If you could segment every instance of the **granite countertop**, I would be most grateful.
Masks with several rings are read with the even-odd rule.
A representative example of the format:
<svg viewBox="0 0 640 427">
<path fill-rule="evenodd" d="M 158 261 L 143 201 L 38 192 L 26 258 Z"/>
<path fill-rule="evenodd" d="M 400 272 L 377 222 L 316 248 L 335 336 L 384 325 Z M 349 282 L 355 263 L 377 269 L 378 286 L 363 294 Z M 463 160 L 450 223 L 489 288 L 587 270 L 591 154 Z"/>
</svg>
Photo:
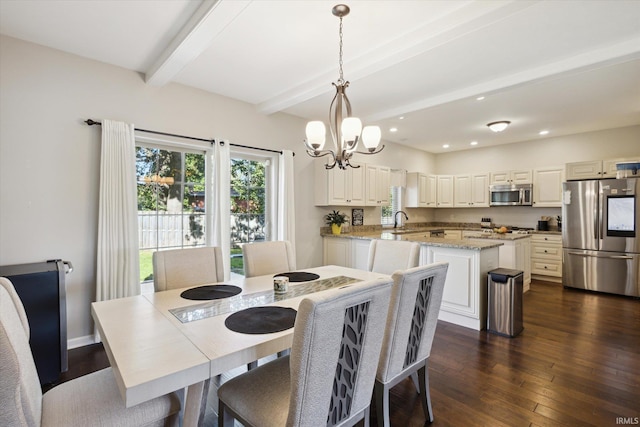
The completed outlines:
<svg viewBox="0 0 640 427">
<path fill-rule="evenodd" d="M 492 241 L 480 242 L 473 239 L 448 239 L 433 237 L 428 235 L 429 229 L 415 233 L 399 234 L 393 234 L 389 231 L 375 232 L 370 231 L 366 232 L 354 232 L 337 235 L 329 234 L 323 234 L 324 237 L 346 238 L 370 240 L 372 239 L 393 240 L 398 240 L 418 242 L 422 245 L 472 250 L 480 250 L 502 246 L 503 243 Z M 439 229 L 438 226 L 432 229 Z"/>
</svg>

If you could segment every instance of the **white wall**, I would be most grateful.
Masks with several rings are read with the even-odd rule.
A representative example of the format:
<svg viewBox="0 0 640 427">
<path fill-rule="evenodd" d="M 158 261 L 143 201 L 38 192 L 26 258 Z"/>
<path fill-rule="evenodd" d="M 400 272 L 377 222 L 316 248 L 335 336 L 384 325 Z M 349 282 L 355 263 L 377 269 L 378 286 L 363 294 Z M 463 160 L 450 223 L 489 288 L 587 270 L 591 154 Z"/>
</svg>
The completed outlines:
<svg viewBox="0 0 640 427">
<path fill-rule="evenodd" d="M 240 144 L 276 149 L 292 149 L 296 154 L 295 159 L 297 258 L 300 267 L 319 265 L 322 257 L 321 239 L 318 235 L 322 212 L 313 207 L 313 185 L 312 160 L 302 150 L 305 121 L 293 116 L 281 114 L 266 116 L 258 113 L 251 105 L 176 84 L 159 87 L 147 86 L 141 74 L 3 36 L 0 40 L 0 234 L 0 265 L 33 262 L 56 258 L 72 261 L 76 270 L 67 277 L 68 335 L 71 339 L 91 334 L 90 304 L 95 298 L 95 268 L 100 137 L 100 128 L 86 126 L 81 120 L 108 118 L 130 122 L 141 128 L 206 138 L 217 138 Z"/>
<path fill-rule="evenodd" d="M 88 118 L 121 120 L 133 123 L 140 128 L 198 137 L 222 139 L 238 144 L 275 149 L 289 149 L 295 151 L 296 256 L 300 269 L 322 264 L 322 242 L 318 232 L 327 208 L 314 207 L 313 159 L 306 155 L 302 144 L 306 120 L 286 114 L 262 115 L 252 105 L 177 84 L 156 87 L 145 85 L 143 76 L 138 73 L 0 35 L 0 198 L 0 265 L 35 262 L 55 258 L 71 261 L 76 269 L 67 278 L 68 335 L 71 340 L 93 334 L 89 303 L 95 300 L 95 268 L 100 137 L 100 128 L 88 126 L 81 122 Z M 397 168 L 435 168 L 434 155 L 391 144 L 385 151 L 386 159 L 381 163 Z M 381 160 L 380 156 L 357 156 L 356 161 Z"/>
</svg>

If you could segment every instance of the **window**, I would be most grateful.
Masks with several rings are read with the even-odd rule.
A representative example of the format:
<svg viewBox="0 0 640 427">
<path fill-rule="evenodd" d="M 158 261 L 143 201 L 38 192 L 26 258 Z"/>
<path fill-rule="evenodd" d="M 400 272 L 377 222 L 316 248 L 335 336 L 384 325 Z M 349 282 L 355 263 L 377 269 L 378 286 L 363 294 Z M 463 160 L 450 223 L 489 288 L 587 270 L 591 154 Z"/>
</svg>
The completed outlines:
<svg viewBox="0 0 640 427">
<path fill-rule="evenodd" d="M 205 152 L 184 151 L 139 145 L 136 148 L 136 163 L 140 264 L 140 282 L 153 281 L 152 254 L 157 250 L 205 246 L 205 220 L 204 216 L 205 196 Z"/>
<path fill-rule="evenodd" d="M 381 207 L 381 225 L 393 225 L 395 220 L 394 215 L 397 211 L 401 209 L 401 187 L 397 186 L 391 186 L 390 189 L 389 204 Z M 398 219 L 398 225 L 402 225 L 405 217 L 399 216 Z"/>
<path fill-rule="evenodd" d="M 273 177 L 272 168 L 273 161 L 270 157 L 252 156 L 240 153 L 232 153 L 230 173 L 230 195 L 231 199 L 230 226 L 231 237 L 230 241 L 231 273 L 244 274 L 242 254 L 241 248 L 243 244 L 258 241 L 271 240 L 272 232 L 270 225 L 270 213 L 273 207 L 271 200 L 272 195 L 270 190 Z"/>
</svg>

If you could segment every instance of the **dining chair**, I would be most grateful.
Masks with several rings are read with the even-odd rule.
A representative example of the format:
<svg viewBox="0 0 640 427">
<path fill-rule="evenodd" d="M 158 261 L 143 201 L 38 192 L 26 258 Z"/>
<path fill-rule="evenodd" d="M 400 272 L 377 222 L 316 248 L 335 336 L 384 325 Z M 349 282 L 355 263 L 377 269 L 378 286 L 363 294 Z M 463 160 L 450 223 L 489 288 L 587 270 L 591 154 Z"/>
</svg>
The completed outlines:
<svg viewBox="0 0 640 427">
<path fill-rule="evenodd" d="M 152 261 L 153 265 L 154 286 L 155 292 L 224 281 L 224 271 L 222 253 L 220 247 L 199 247 L 193 248 L 158 251 L 153 253 Z"/>
<path fill-rule="evenodd" d="M 26 332 L 20 314 L 23 309 L 21 300 L 16 301 L 12 294 L 12 284 L 4 278 L 0 292 L 0 425 L 16 427 L 29 426 L 82 426 L 95 425 L 119 427 L 124 426 L 179 426 L 180 400 L 174 392 L 126 409 L 115 380 L 114 373 L 108 368 L 62 383 L 43 394 L 32 354 L 28 342 L 28 323 Z"/>
<path fill-rule="evenodd" d="M 218 426 L 232 426 L 234 418 L 246 426 L 276 427 L 313 426 L 335 426 L 352 425 L 364 419 L 365 426 L 369 426 L 369 413 L 377 363 L 379 357 L 388 307 L 392 280 L 381 278 L 308 295 L 300 303 L 294 326 L 293 343 L 290 355 L 276 359 L 226 382 L 218 390 L 219 405 L 218 412 Z"/>
<path fill-rule="evenodd" d="M 436 328 L 448 267 L 448 262 L 439 262 L 402 271 L 397 271 L 392 275 L 394 282 L 392 290 L 384 338 L 376 376 L 375 389 L 375 400 L 378 425 L 389 426 L 389 390 L 407 377 L 411 377 L 421 397 L 421 401 L 426 418 L 432 423 L 433 417 L 428 378 L 428 361 Z"/>
<path fill-rule="evenodd" d="M 243 260 L 245 277 L 251 277 L 292 271 L 296 269 L 295 255 L 289 241 L 267 241 L 263 242 L 255 242 L 242 245 Z"/>
<path fill-rule="evenodd" d="M 369 248 L 368 265 L 368 270 L 374 272 L 391 275 L 397 270 L 404 270 L 418 266 L 419 260 L 420 244 L 416 242 L 385 240 L 376 240 L 372 240 Z"/>
</svg>

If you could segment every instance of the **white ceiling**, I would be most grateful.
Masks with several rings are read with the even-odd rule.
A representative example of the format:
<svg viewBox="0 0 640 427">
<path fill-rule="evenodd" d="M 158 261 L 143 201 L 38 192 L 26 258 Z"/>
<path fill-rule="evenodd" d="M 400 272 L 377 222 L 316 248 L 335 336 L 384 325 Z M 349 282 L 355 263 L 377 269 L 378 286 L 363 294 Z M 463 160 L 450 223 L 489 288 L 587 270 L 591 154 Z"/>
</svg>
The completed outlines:
<svg viewBox="0 0 640 427">
<path fill-rule="evenodd" d="M 384 139 L 436 153 L 468 149 L 472 140 L 480 147 L 541 138 L 537 132 L 547 128 L 549 137 L 640 124 L 640 1 L 453 1 L 376 1 L 350 0 L 351 13 L 344 19 L 344 77 L 352 83 L 347 91 L 355 113 L 366 124 L 380 124 Z M 207 0 L 69 0 L 0 0 L 0 33 L 144 73 L 148 84 L 180 83 L 254 104 L 264 114 L 283 112 L 307 118 L 326 120 L 334 90 L 331 83 L 338 78 L 338 20 L 330 11 L 337 1 Z M 487 122 L 510 119 L 512 125 L 499 135 L 487 130 Z"/>
</svg>

